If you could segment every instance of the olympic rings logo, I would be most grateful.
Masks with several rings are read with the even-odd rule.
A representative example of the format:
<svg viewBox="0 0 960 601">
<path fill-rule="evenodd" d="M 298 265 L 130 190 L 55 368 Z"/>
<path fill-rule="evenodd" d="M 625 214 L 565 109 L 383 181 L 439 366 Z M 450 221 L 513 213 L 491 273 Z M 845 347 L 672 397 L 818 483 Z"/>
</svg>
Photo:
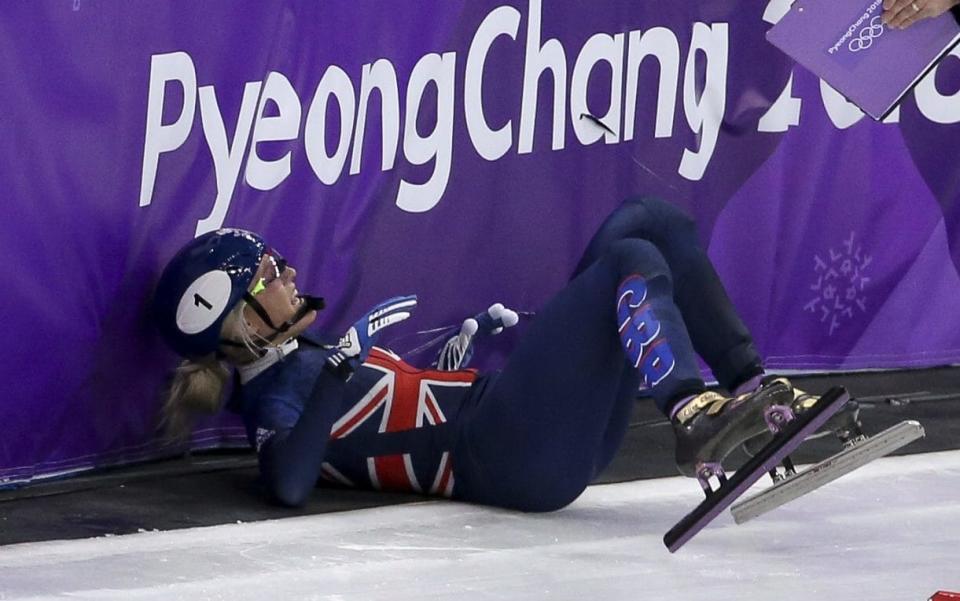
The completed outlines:
<svg viewBox="0 0 960 601">
<path fill-rule="evenodd" d="M 858 37 L 854 38 L 849 42 L 848 47 L 851 52 L 858 52 L 869 49 L 872 45 L 874 40 L 882 36 L 885 30 L 882 21 L 882 17 L 878 16 L 872 18 L 869 25 L 861 30 Z"/>
</svg>

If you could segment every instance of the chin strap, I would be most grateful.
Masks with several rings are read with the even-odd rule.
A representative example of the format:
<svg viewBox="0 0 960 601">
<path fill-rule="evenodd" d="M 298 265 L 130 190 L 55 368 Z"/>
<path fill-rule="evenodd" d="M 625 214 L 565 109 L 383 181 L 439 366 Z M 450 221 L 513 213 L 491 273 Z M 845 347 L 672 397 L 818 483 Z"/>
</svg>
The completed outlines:
<svg viewBox="0 0 960 601">
<path fill-rule="evenodd" d="M 274 332 L 265 338 L 266 342 L 271 342 L 279 336 L 287 331 L 307 315 L 309 312 L 322 310 L 325 306 L 325 300 L 321 297 L 306 295 L 301 295 L 302 303 L 296 314 L 288 320 L 282 323 L 278 326 L 274 324 L 268 313 L 252 294 L 246 292 L 243 297 L 245 301 L 254 311 Z"/>
<path fill-rule="evenodd" d="M 322 310 L 325 306 L 325 300 L 321 297 L 305 295 L 300 296 L 303 302 L 295 315 L 277 327 L 261 304 L 249 292 L 244 294 L 244 299 L 261 318 L 274 332 L 268 336 L 262 338 L 266 343 L 270 343 L 282 334 L 286 332 L 310 312 Z M 247 345 L 229 339 L 221 338 L 221 345 L 247 349 Z M 258 357 L 264 357 L 268 352 L 270 348 L 261 348 L 257 351 Z M 222 353 L 218 352 L 218 356 L 222 356 Z"/>
</svg>

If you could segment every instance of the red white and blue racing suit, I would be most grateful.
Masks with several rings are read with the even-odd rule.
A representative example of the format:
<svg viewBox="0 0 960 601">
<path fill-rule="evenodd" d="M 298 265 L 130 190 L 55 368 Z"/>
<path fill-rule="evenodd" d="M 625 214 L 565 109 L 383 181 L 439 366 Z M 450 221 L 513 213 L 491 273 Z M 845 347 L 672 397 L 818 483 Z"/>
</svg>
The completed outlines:
<svg viewBox="0 0 960 601">
<path fill-rule="evenodd" d="M 259 453 L 261 472 L 270 493 L 281 502 L 295 505 L 304 502 L 319 480 L 365 488 L 417 492 L 531 511 L 559 509 L 574 500 L 612 459 L 626 431 L 632 405 L 638 394 L 650 396 L 665 414 L 678 399 L 704 390 L 695 354 L 706 360 L 720 384 L 729 389 L 763 371 L 749 334 L 737 317 L 709 260 L 699 246 L 693 222 L 674 206 L 652 198 L 629 199 L 609 217 L 591 242 L 571 281 L 539 311 L 502 370 L 493 372 L 418 370 L 388 351 L 376 347 L 347 381 L 325 367 L 330 348 L 302 339 L 298 349 L 236 390 L 229 406 L 243 416 L 250 440 Z"/>
</svg>

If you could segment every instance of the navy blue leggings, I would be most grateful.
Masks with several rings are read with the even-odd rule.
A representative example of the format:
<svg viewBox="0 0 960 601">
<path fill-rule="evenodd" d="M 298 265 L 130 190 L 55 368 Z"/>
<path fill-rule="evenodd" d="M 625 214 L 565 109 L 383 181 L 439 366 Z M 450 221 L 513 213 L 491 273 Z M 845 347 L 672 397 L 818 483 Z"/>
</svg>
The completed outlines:
<svg viewBox="0 0 960 601">
<path fill-rule="evenodd" d="M 639 197 L 626 200 L 601 226 L 589 244 L 573 275 L 574 279 L 607 252 L 615 242 L 625 239 L 642 239 L 651 242 L 661 254 L 673 278 L 673 299 L 682 316 L 695 350 L 705 361 L 721 386 L 731 390 L 744 381 L 762 372 L 762 363 L 749 332 L 737 314 L 712 264 L 700 245 L 694 221 L 678 207 L 658 199 Z"/>
<path fill-rule="evenodd" d="M 699 246 L 692 222 L 678 209 L 655 199 L 630 199 L 614 212 L 596 234 L 570 282 L 541 309 L 502 371 L 493 375 L 461 411 L 461 427 L 453 457 L 458 499 L 533 511 L 550 511 L 570 504 L 612 459 L 625 434 L 633 402 L 648 374 L 626 359 L 617 302 L 624 297 L 625 282 L 643 281 L 645 302 L 655 319 L 661 342 L 668 345 L 672 368 L 648 390 L 660 409 L 667 413 L 672 401 L 703 389 L 694 346 L 726 385 L 758 373 L 760 363 L 745 328 L 735 314 L 713 268 Z M 693 280 L 678 286 L 675 277 Z"/>
</svg>

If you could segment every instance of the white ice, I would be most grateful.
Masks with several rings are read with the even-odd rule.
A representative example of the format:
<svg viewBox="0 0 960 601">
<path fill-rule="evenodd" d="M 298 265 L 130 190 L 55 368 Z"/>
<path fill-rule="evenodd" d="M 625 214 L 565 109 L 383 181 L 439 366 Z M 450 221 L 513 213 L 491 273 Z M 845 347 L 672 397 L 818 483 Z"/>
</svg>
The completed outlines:
<svg viewBox="0 0 960 601">
<path fill-rule="evenodd" d="M 882 459 L 791 504 L 739 527 L 727 513 L 672 556 L 661 543 L 662 534 L 699 500 L 701 494 L 694 481 L 672 478 L 592 487 L 569 508 L 552 514 L 530 515 L 440 501 L 299 518 L 83 540 L 0 546 L 0 599 L 221 600 L 301 599 L 419 601 L 425 599 L 474 600 L 775 600 L 926 600 L 935 590 L 960 590 L 957 554 L 960 547 L 960 455 L 960 451 Z"/>
</svg>

